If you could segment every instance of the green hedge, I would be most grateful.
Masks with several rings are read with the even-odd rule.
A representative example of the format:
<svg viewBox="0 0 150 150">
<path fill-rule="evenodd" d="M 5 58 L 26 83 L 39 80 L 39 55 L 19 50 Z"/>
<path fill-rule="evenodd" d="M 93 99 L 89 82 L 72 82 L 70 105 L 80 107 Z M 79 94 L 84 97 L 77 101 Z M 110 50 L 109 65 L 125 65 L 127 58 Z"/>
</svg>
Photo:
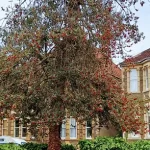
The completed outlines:
<svg viewBox="0 0 150 150">
<path fill-rule="evenodd" d="M 21 145 L 21 147 L 26 149 L 27 150 L 47 150 L 48 146 L 47 144 L 43 144 L 33 143 L 27 143 L 23 145 Z M 73 145 L 63 144 L 62 143 L 61 150 L 76 150 L 74 146 Z"/>
<path fill-rule="evenodd" d="M 95 139 L 94 142 L 94 150 L 99 150 L 100 147 L 102 150 L 130 150 L 128 149 L 132 147 L 127 143 L 127 141 L 126 143 L 124 139 L 120 138 L 116 138 L 102 137 L 104 138 L 99 137 Z"/>
<path fill-rule="evenodd" d="M 47 144 L 43 144 L 33 143 L 27 143 L 22 145 L 10 144 L 0 144 L 0 150 L 47 150 L 48 146 Z M 62 143 L 61 150 L 76 150 L 74 146 L 73 145 L 63 144 Z"/>
<path fill-rule="evenodd" d="M 141 140 L 134 142 L 130 143 L 125 141 L 125 140 L 121 138 L 105 137 L 97 137 L 96 139 L 92 140 L 83 140 L 79 141 L 78 146 L 79 144 L 80 150 L 150 150 L 150 141 L 146 140 Z M 48 145 L 46 144 L 28 143 L 27 143 L 23 145 L 8 144 L 1 144 L 0 146 L 0 150 L 47 150 Z M 63 144 L 62 143 L 61 150 L 76 150 L 76 149 L 73 145 Z"/>
<path fill-rule="evenodd" d="M 105 137 L 99 137 L 93 140 L 83 140 L 79 141 L 79 144 L 80 150 L 150 150 L 150 141 L 142 140 L 141 140 L 134 142 L 130 143 L 125 141 L 125 140 L 121 138 Z"/>
<path fill-rule="evenodd" d="M 62 150 L 76 150 L 76 149 L 73 145 L 67 144 L 62 144 L 61 149 Z"/>
<path fill-rule="evenodd" d="M 13 144 L 0 144 L 0 150 L 27 150 L 25 148 L 21 148 L 19 145 Z"/>
<path fill-rule="evenodd" d="M 80 150 L 128 150 L 132 147 L 126 142 L 125 141 L 125 140 L 121 138 L 115 138 L 103 137 L 99 137 L 94 140 L 88 141 L 90 140 L 83 140 L 79 141 L 79 144 Z"/>
<path fill-rule="evenodd" d="M 47 150 L 48 146 L 47 144 L 43 144 L 33 143 L 28 143 L 21 145 L 21 147 L 26 149 L 27 150 Z"/>
<path fill-rule="evenodd" d="M 144 140 L 140 140 L 138 141 L 137 141 L 133 143 L 131 143 L 132 147 L 132 150 L 150 150 L 150 141 Z"/>
</svg>

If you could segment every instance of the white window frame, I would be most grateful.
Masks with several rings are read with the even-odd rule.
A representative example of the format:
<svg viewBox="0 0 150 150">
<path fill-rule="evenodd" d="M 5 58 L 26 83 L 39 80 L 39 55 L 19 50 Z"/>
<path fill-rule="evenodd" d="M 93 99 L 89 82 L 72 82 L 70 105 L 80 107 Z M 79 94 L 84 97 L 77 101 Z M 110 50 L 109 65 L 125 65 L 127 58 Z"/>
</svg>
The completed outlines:
<svg viewBox="0 0 150 150">
<path fill-rule="evenodd" d="M 66 137 L 66 121 L 64 119 L 61 125 L 61 136 L 60 134 L 61 138 L 61 139 L 65 139 Z M 64 130 L 65 134 L 65 136 L 62 136 L 62 130 Z"/>
<path fill-rule="evenodd" d="M 21 138 L 26 138 L 27 134 L 27 127 L 23 126 L 23 124 L 20 125 L 21 134 Z M 26 136 L 23 136 L 23 129 L 26 129 Z"/>
<path fill-rule="evenodd" d="M 129 88 L 131 93 L 138 93 L 138 87 L 139 89 L 138 85 L 139 87 L 138 82 L 138 73 L 137 69 L 132 69 L 131 68 L 130 73 L 129 77 L 130 75 L 129 79 L 130 77 Z M 131 85 L 135 82 L 137 85 L 137 87 L 135 88 L 132 87 L 134 89 L 130 89 L 132 88 L 130 87 L 134 85 Z M 135 73 L 137 74 L 135 76 L 131 76 L 133 73 L 133 71 L 137 71 Z"/>
<path fill-rule="evenodd" d="M 25 138 L 26 138 L 26 136 L 24 137 L 23 134 L 23 129 L 25 129 L 26 128 L 27 131 L 27 128 L 27 127 L 22 126 L 24 125 L 20 123 L 21 120 L 16 118 L 14 121 L 14 137 L 15 137 L 19 138 L 18 137 Z M 19 120 L 19 127 L 16 127 L 16 120 Z M 16 129 L 19 129 L 19 136 L 16 136 Z"/>
<path fill-rule="evenodd" d="M 147 91 L 149 89 L 149 85 L 148 72 L 148 67 L 146 67 L 145 70 L 145 90 Z"/>
<path fill-rule="evenodd" d="M 70 139 L 77 139 L 77 124 L 76 119 L 71 117 L 70 120 Z M 71 119 L 74 119 L 75 121 L 75 129 L 76 133 L 75 137 L 71 137 L 71 129 L 74 128 L 71 124 Z"/>
<path fill-rule="evenodd" d="M 2 121 L 2 136 L 5 136 L 7 135 L 4 135 L 4 130 L 6 130 L 8 132 L 8 119 L 4 118 Z M 4 125 L 4 121 L 7 121 L 7 126 L 5 128 Z M 8 134 L 9 133 L 7 133 L 7 134 Z"/>
<path fill-rule="evenodd" d="M 90 137 L 87 137 L 87 130 L 90 129 L 92 130 L 92 121 L 90 121 L 91 123 L 91 127 L 88 127 L 87 124 L 88 121 L 86 121 L 86 131 L 85 129 L 86 133 L 86 139 L 92 139 L 92 133 Z"/>
</svg>

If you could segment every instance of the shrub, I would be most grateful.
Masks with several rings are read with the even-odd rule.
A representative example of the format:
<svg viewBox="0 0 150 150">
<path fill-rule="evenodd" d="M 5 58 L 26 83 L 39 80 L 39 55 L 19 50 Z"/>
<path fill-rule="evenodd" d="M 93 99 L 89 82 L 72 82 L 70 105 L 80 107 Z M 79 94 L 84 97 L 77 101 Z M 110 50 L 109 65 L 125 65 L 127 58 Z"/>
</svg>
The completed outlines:
<svg viewBox="0 0 150 150">
<path fill-rule="evenodd" d="M 26 149 L 27 150 L 47 150 L 48 146 L 48 144 L 44 144 L 32 143 L 27 143 L 23 145 L 21 145 L 21 147 Z M 74 146 L 73 145 L 63 144 L 62 143 L 61 150 L 76 150 Z"/>
<path fill-rule="evenodd" d="M 95 139 L 94 142 L 94 146 L 93 150 L 99 150 L 101 148 L 103 150 L 128 150 L 132 147 L 122 138 L 118 138 L 108 137 L 99 137 Z"/>
<path fill-rule="evenodd" d="M 131 146 L 126 142 L 125 141 L 125 140 L 121 138 L 105 137 L 99 137 L 94 140 L 92 141 L 85 140 L 79 141 L 79 144 L 80 150 L 130 150 Z"/>
<path fill-rule="evenodd" d="M 150 150 L 150 141 L 142 140 L 138 140 L 140 141 L 137 141 L 133 143 L 131 143 L 132 147 L 132 150 Z"/>
<path fill-rule="evenodd" d="M 80 150 L 93 150 L 94 144 L 92 140 L 82 140 L 78 142 L 78 143 Z"/>
<path fill-rule="evenodd" d="M 12 144 L 1 144 L 0 146 L 0 150 L 26 150 L 26 149 L 19 146 L 20 145 Z"/>
<path fill-rule="evenodd" d="M 27 143 L 20 146 L 28 150 L 47 150 L 48 146 L 47 144 L 43 144 L 33 143 Z"/>
<path fill-rule="evenodd" d="M 76 150 L 74 146 L 72 145 L 66 144 L 62 144 L 61 149 L 62 150 Z"/>
</svg>

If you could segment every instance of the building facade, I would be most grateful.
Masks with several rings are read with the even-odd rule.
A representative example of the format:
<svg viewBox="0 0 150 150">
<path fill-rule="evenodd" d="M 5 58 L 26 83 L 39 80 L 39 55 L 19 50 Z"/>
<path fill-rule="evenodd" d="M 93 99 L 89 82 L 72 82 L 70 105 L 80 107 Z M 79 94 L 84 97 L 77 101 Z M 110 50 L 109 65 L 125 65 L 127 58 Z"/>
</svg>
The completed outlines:
<svg viewBox="0 0 150 150">
<path fill-rule="evenodd" d="M 150 49 L 147 49 L 141 53 L 121 63 L 120 65 L 122 69 L 122 86 L 123 90 L 129 94 L 131 95 L 129 96 L 137 97 L 144 106 L 145 107 L 146 105 L 149 110 L 150 106 L 150 84 Z M 143 139 L 150 139 L 150 113 L 149 111 L 143 115 L 143 120 L 146 124 L 145 127 L 142 127 L 144 132 L 141 136 L 141 134 L 136 134 L 133 132 L 129 133 L 128 135 L 128 139 L 132 140 Z M 146 131 L 144 131 L 144 128 L 146 128 Z"/>
<path fill-rule="evenodd" d="M 99 127 L 99 126 L 94 124 L 94 122 L 89 121 L 82 123 L 83 124 L 77 122 L 74 118 L 69 118 L 62 124 L 61 128 L 61 132 L 60 135 L 62 142 L 69 144 L 77 144 L 79 140 L 84 139 L 92 139 L 98 136 L 115 136 L 117 133 L 116 129 L 112 126 L 110 124 L 109 128 L 103 127 Z M 19 119 L 13 120 L 8 119 L 4 119 L 1 121 L 0 130 L 0 134 L 1 136 L 5 135 L 6 136 L 10 136 L 19 138 L 24 139 L 27 141 L 36 141 L 41 143 L 42 141 L 43 143 L 47 142 L 48 138 L 47 133 L 48 130 L 42 129 L 40 130 L 39 137 L 38 137 L 34 139 L 34 138 L 28 130 L 27 127 L 25 127 Z"/>
</svg>

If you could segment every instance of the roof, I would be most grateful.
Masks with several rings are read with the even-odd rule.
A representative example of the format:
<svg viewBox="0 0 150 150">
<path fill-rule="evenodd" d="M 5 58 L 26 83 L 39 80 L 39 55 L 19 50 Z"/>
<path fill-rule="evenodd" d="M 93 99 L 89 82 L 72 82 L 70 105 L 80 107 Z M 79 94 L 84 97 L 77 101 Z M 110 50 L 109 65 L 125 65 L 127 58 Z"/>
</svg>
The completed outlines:
<svg viewBox="0 0 150 150">
<path fill-rule="evenodd" d="M 121 63 L 120 64 L 121 66 L 125 66 L 131 64 L 138 64 L 142 63 L 146 61 L 149 61 L 150 59 L 150 48 L 132 57 L 127 59 Z"/>
<path fill-rule="evenodd" d="M 117 66 L 119 65 L 114 64 L 111 59 L 109 63 L 109 64 L 107 68 L 108 68 L 108 72 L 113 76 L 117 78 L 120 78 L 121 80 L 121 69 Z"/>
<path fill-rule="evenodd" d="M 114 76 L 118 78 L 121 78 L 121 69 L 117 66 L 119 65 L 117 65 L 112 62 L 111 67 L 111 71 L 113 75 Z"/>
</svg>

